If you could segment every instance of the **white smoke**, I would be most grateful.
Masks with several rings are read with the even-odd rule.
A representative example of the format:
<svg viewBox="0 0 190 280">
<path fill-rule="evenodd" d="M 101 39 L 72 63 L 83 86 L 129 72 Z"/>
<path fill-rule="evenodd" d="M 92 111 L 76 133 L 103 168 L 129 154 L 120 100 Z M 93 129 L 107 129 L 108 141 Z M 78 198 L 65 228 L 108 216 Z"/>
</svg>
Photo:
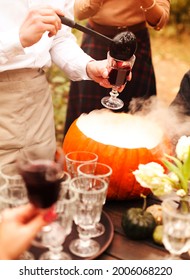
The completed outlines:
<svg viewBox="0 0 190 280">
<path fill-rule="evenodd" d="M 190 135 L 190 117 L 182 113 L 180 108 L 174 108 L 166 106 L 163 102 L 156 97 L 152 97 L 145 101 L 141 99 L 133 99 L 130 105 L 130 113 L 115 113 L 107 109 L 95 110 L 87 114 L 83 114 L 78 118 L 77 125 L 82 132 L 87 136 L 99 142 L 109 145 L 120 147 L 132 148 L 145 147 L 150 149 L 158 145 L 162 141 L 163 135 L 166 135 L 175 146 L 178 138 L 182 135 Z"/>
</svg>

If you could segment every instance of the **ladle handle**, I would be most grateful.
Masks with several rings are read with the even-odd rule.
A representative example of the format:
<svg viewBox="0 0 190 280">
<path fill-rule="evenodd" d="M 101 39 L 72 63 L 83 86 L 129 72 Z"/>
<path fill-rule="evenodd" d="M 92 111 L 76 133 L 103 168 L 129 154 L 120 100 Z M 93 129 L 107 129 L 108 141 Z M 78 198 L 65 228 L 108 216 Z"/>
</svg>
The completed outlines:
<svg viewBox="0 0 190 280">
<path fill-rule="evenodd" d="M 74 28 L 85 33 L 93 36 L 103 41 L 104 43 L 109 44 L 113 42 L 113 40 L 106 36 L 102 34 L 95 31 L 94 30 L 81 25 L 70 19 L 64 16 L 59 16 L 61 20 L 62 24 L 66 25 L 72 28 Z"/>
</svg>

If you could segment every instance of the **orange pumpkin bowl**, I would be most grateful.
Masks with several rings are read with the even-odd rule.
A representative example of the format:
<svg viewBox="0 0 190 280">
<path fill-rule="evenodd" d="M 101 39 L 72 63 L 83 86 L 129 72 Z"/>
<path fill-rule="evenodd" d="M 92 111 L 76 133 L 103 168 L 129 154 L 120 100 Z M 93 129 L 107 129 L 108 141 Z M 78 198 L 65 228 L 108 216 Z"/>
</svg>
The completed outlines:
<svg viewBox="0 0 190 280">
<path fill-rule="evenodd" d="M 126 146 L 120 143 L 119 145 L 115 144 L 119 139 L 123 137 L 125 129 L 127 130 L 125 123 L 126 121 L 132 125 L 133 129 L 137 120 L 134 116 L 124 113 L 114 113 L 104 109 L 92 111 L 90 114 L 83 114 L 73 122 L 64 138 L 63 145 L 63 150 L 65 154 L 72 151 L 90 151 L 96 153 L 98 156 L 98 161 L 107 164 L 112 168 L 113 172 L 111 176 L 110 182 L 108 190 L 107 199 L 121 200 L 138 198 L 142 194 L 147 195 L 151 192 L 149 189 L 141 187 L 139 183 L 136 180 L 132 172 L 137 169 L 139 164 L 145 164 L 153 161 L 161 164 L 161 159 L 164 153 L 170 153 L 171 147 L 169 141 L 165 138 L 163 134 L 159 133 L 160 141 L 154 147 L 148 148 L 143 144 L 144 147 L 132 147 L 134 143 Z M 137 136 L 130 139 L 131 142 L 135 142 L 135 138 L 142 137 L 142 131 L 140 132 L 136 131 Z M 152 127 L 156 128 L 154 123 L 151 127 L 149 123 L 150 135 L 153 135 Z M 100 136 L 108 135 L 107 140 L 102 141 Z M 118 132 L 116 127 L 121 126 L 121 137 Z M 93 131 L 92 136 L 88 131 L 89 127 L 91 127 Z M 111 135 L 106 130 L 107 126 L 111 128 Z M 142 122 L 137 126 L 139 131 L 139 126 L 143 129 Z M 112 143 L 113 135 L 118 136 Z M 122 119 L 126 119 L 122 128 Z M 105 126 L 104 124 L 104 116 L 106 116 Z M 86 123 L 88 123 L 87 128 L 84 128 Z M 149 140 L 149 135 L 145 137 Z M 146 135 L 148 130 L 146 128 Z M 156 129 L 160 131 L 160 128 Z M 125 137 L 126 142 L 128 141 Z"/>
</svg>

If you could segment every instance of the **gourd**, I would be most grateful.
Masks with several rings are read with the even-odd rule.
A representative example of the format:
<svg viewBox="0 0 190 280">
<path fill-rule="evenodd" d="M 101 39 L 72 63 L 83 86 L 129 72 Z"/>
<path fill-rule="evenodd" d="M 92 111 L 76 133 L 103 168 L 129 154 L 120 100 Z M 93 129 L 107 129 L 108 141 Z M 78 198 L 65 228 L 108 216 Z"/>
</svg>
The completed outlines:
<svg viewBox="0 0 190 280">
<path fill-rule="evenodd" d="M 142 195 L 141 196 L 143 197 L 144 201 L 142 208 L 133 207 L 125 210 L 122 215 L 121 224 L 122 227 L 127 237 L 131 239 L 138 240 L 145 239 L 151 237 L 153 233 L 156 226 L 156 221 L 154 217 L 150 212 L 146 211 L 146 202 L 147 204 L 146 196 Z"/>
<path fill-rule="evenodd" d="M 140 163 L 144 164 L 153 161 L 161 163 L 161 159 L 164 153 L 170 153 L 170 143 L 166 138 L 162 129 L 159 125 L 153 122 L 151 118 L 144 116 L 133 115 L 124 113 L 115 113 L 106 109 L 99 110 L 95 110 L 87 114 L 83 114 L 73 122 L 64 138 L 63 145 L 63 149 L 65 154 L 69 152 L 79 150 L 92 151 L 98 155 L 98 161 L 110 165 L 113 172 L 110 179 L 110 183 L 108 188 L 107 199 L 121 200 L 138 198 L 141 194 L 148 195 L 151 191 L 147 188 L 143 188 L 136 180 L 132 172 L 137 169 Z"/>
<path fill-rule="evenodd" d="M 161 225 L 162 223 L 162 206 L 157 204 L 154 204 L 152 205 L 148 207 L 147 207 L 146 211 L 151 213 L 154 217 L 156 221 L 157 225 Z"/>
<path fill-rule="evenodd" d="M 163 245 L 163 225 L 157 225 L 154 230 L 153 233 L 153 240 L 156 244 L 161 245 Z"/>
<path fill-rule="evenodd" d="M 150 212 L 144 211 L 143 209 L 139 208 L 130 208 L 123 213 L 122 218 L 122 227 L 127 237 L 131 239 L 138 240 L 145 239 L 151 237 L 156 226 L 156 222 L 153 216 Z"/>
</svg>

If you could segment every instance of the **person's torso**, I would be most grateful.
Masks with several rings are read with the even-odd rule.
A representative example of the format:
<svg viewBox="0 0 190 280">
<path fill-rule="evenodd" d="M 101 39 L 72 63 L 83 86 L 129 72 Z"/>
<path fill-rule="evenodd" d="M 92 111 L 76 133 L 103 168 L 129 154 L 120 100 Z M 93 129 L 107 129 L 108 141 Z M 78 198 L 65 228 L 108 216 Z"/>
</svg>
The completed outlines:
<svg viewBox="0 0 190 280">
<path fill-rule="evenodd" d="M 141 4 L 139 0 L 125 1 L 127 0 L 104 0 L 102 4 L 100 9 L 99 10 L 92 18 L 94 21 L 100 24 L 106 25 L 121 26 L 125 25 L 129 26 L 145 21 L 145 17 L 144 14 L 140 8 L 139 8 Z"/>
</svg>

